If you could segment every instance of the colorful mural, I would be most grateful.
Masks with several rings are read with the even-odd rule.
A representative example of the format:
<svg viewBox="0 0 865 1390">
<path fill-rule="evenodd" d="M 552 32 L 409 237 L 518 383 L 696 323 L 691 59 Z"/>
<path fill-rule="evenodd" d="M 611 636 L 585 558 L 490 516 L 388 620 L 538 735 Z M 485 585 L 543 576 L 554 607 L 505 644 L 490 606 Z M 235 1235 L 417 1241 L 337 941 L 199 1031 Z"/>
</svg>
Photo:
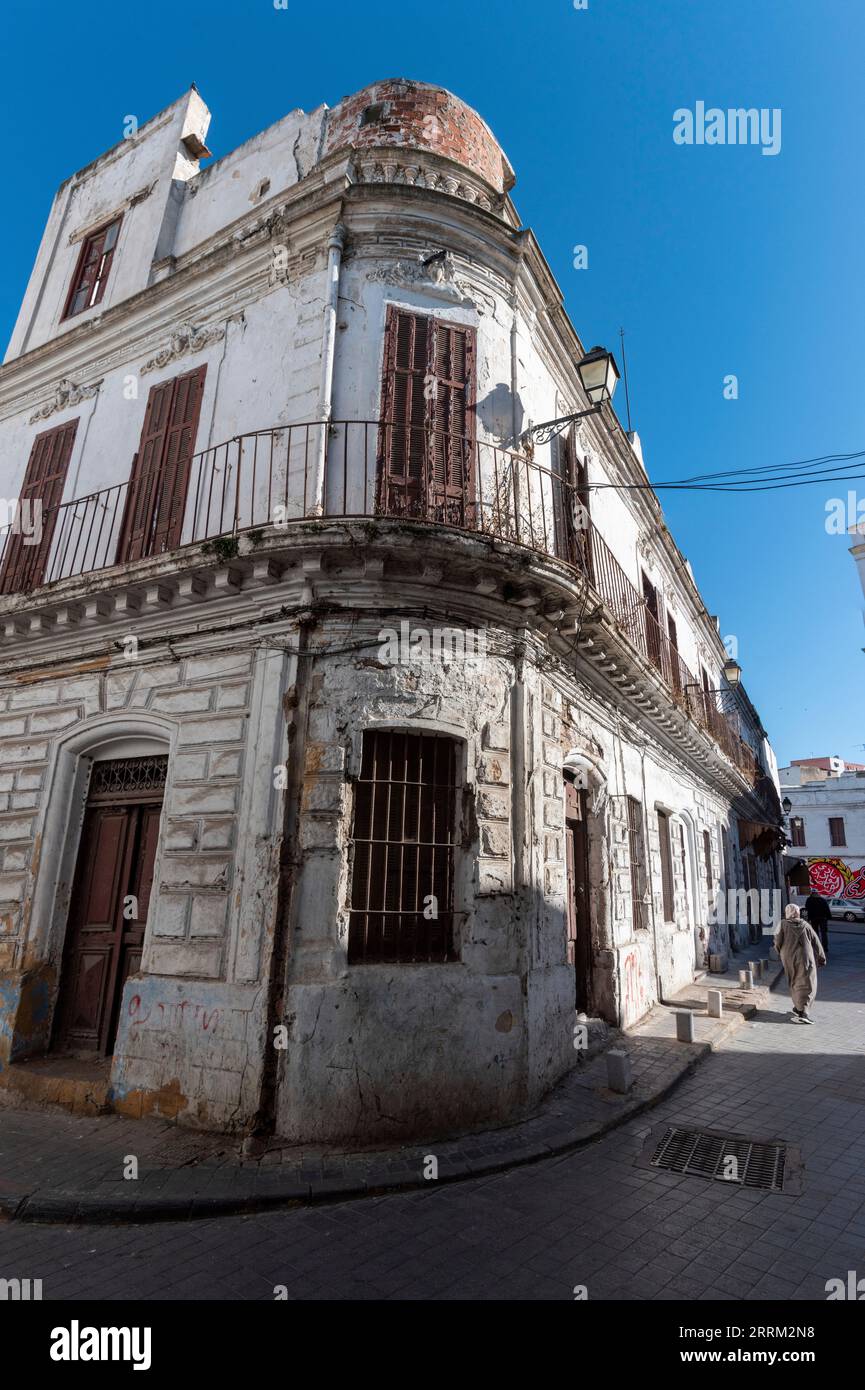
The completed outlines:
<svg viewBox="0 0 865 1390">
<path fill-rule="evenodd" d="M 865 898 L 865 864 L 854 869 L 842 859 L 820 857 L 822 858 L 809 858 L 805 861 L 809 869 L 811 890 L 825 897 L 844 897 L 857 901 Z"/>
</svg>

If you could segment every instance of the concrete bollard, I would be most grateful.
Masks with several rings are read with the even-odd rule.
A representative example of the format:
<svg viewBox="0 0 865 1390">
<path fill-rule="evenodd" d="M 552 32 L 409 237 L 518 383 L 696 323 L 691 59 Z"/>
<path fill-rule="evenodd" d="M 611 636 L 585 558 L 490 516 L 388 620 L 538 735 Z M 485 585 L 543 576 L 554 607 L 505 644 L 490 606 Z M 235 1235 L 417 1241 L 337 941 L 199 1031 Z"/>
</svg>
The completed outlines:
<svg viewBox="0 0 865 1390">
<path fill-rule="evenodd" d="M 743 988 L 752 989 L 753 987 L 753 973 L 750 967 L 746 969 L 742 969 L 739 973 L 740 983 Z"/>
<path fill-rule="evenodd" d="M 709 1017 L 720 1019 L 723 1015 L 723 995 L 721 990 L 707 990 L 707 1009 Z"/>
<path fill-rule="evenodd" d="M 677 1040 L 690 1043 L 694 1042 L 694 1015 L 689 1011 L 676 1011 L 676 1030 Z"/>
<path fill-rule="evenodd" d="M 629 1054 L 625 1051 L 620 1049 L 609 1049 L 605 1054 L 606 1060 L 608 1087 L 617 1093 L 626 1094 L 632 1086 L 632 1072 Z"/>
</svg>

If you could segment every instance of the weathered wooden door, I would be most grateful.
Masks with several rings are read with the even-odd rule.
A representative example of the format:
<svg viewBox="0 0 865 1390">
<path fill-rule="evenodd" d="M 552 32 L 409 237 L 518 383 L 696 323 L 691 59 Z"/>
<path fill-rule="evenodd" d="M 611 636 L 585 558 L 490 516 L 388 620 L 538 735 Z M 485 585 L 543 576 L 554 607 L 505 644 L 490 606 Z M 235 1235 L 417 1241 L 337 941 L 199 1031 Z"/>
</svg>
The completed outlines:
<svg viewBox="0 0 865 1390">
<path fill-rule="evenodd" d="M 83 826 L 70 906 L 54 1035 L 57 1050 L 112 1053 L 124 983 L 140 966 L 154 872 L 166 758 L 138 758 L 95 764 Z"/>
<path fill-rule="evenodd" d="M 565 782 L 566 906 L 567 910 L 568 960 L 574 969 L 575 983 L 575 1007 L 578 1012 L 587 1012 L 590 1002 L 591 939 L 586 810 L 586 795 L 569 778 Z"/>
<path fill-rule="evenodd" d="M 475 472 L 475 329 L 389 307 L 385 333 L 378 460 L 378 506 L 387 515 L 401 515 L 472 529 L 476 523 Z"/>
<path fill-rule="evenodd" d="M 196 439 L 206 368 L 202 366 L 150 389 L 138 452 L 134 457 L 117 559 L 119 564 L 170 550 L 180 545 L 190 472 Z"/>
</svg>

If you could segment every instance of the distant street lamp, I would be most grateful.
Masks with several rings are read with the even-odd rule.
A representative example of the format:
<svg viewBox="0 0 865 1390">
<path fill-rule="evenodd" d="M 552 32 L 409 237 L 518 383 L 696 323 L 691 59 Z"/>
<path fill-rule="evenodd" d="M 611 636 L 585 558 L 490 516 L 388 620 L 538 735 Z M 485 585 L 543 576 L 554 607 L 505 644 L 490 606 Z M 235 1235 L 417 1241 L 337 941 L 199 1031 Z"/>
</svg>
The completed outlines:
<svg viewBox="0 0 865 1390">
<path fill-rule="evenodd" d="M 562 432 L 571 424 L 590 415 L 599 413 L 605 404 L 611 401 L 620 376 L 613 354 L 601 346 L 596 346 L 583 356 L 578 365 L 578 371 L 585 394 L 592 403 L 589 408 L 570 415 L 529 427 L 522 436 L 523 441 L 543 444 Z"/>
<path fill-rule="evenodd" d="M 784 797 L 781 804 L 785 816 L 788 816 L 792 810 L 792 802 L 789 797 Z"/>
</svg>

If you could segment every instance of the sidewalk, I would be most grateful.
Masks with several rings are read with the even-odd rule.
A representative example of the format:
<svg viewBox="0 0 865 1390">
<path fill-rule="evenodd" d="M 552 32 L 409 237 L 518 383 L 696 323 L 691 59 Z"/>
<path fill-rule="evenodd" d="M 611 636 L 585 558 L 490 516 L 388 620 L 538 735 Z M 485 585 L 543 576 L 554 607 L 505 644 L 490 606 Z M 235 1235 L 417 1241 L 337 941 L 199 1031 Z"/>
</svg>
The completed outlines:
<svg viewBox="0 0 865 1390">
<path fill-rule="evenodd" d="M 628 1051 L 634 1083 L 626 1096 L 608 1090 L 604 1052 L 591 1057 L 560 1082 L 532 1116 L 516 1124 L 428 1144 L 359 1150 L 286 1146 L 275 1140 L 261 1155 L 244 1154 L 241 1141 L 222 1135 L 205 1134 L 159 1120 L 130 1120 L 113 1114 L 82 1118 L 60 1110 L 0 1107 L 0 1219 L 63 1222 L 132 1222 L 194 1218 L 345 1198 L 427 1185 L 428 1158 L 436 1158 L 438 1183 L 485 1175 L 579 1148 L 659 1102 L 762 1003 L 781 970 L 776 961 L 758 988 L 741 990 L 737 971 L 749 960 L 767 956 L 769 937 L 740 954 L 726 975 L 706 976 L 664 1005 L 656 1006 L 638 1026 L 623 1033 L 609 1029 L 608 1044 Z M 684 1008 L 695 1014 L 695 1043 L 676 1041 L 675 1013 Z M 724 1016 L 716 1020 L 706 1014 L 706 993 L 709 988 L 724 992 Z M 123 1179 L 131 1156 L 138 1162 L 138 1179 Z"/>
</svg>

